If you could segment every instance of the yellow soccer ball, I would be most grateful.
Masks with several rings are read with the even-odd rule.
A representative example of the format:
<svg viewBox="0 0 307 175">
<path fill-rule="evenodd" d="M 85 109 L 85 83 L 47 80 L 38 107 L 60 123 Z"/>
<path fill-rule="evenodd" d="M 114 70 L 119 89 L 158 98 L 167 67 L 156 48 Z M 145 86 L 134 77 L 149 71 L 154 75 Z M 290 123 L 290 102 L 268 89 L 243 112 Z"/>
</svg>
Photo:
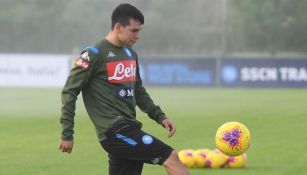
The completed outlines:
<svg viewBox="0 0 307 175">
<path fill-rule="evenodd" d="M 178 152 L 178 154 L 179 158 L 184 165 L 188 168 L 190 168 L 194 167 L 194 151 L 190 149 L 185 149 Z"/>
<path fill-rule="evenodd" d="M 233 157 L 229 157 L 227 162 L 227 166 L 231 168 L 240 168 L 244 167 L 247 161 L 247 157 L 245 152 L 244 154 L 237 156 Z"/>
<path fill-rule="evenodd" d="M 222 157 L 224 161 L 224 164 L 225 166 L 228 160 L 229 156 L 228 156 L 222 152 L 218 149 L 217 148 L 213 150 L 213 151 L 217 153 Z"/>
<path fill-rule="evenodd" d="M 250 133 L 247 127 L 241 123 L 239 122 L 227 122 L 218 128 L 215 139 L 216 146 L 220 151 L 229 156 L 237 156 L 242 154 L 246 152 L 248 149 L 250 145 L 250 140 L 251 138 Z"/>
<path fill-rule="evenodd" d="M 206 160 L 207 154 L 212 150 L 208 149 L 204 148 L 205 149 L 199 149 L 195 151 L 194 152 L 194 167 L 197 168 L 202 168 L 206 167 Z"/>
<path fill-rule="evenodd" d="M 208 168 L 212 168 L 214 169 L 223 167 L 225 165 L 226 161 L 223 156 L 219 153 L 214 151 L 209 151 L 211 152 L 208 152 L 206 159 L 206 167 Z"/>
</svg>

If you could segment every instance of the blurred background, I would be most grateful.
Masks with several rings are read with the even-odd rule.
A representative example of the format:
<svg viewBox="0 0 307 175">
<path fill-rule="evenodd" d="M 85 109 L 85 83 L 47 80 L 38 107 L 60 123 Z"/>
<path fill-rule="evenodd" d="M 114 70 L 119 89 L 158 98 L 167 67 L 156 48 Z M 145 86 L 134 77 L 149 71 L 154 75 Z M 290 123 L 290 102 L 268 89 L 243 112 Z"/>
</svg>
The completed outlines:
<svg viewBox="0 0 307 175">
<path fill-rule="evenodd" d="M 147 117 L 147 115 L 138 110 L 137 117 L 144 125 L 143 129 L 154 135 L 178 150 L 186 149 L 215 148 L 214 138 L 217 128 L 227 121 L 239 121 L 246 125 L 251 133 L 251 146 L 247 153 L 247 162 L 244 169 L 235 169 L 221 168 L 216 170 L 202 169 L 190 169 L 191 174 L 199 175 L 204 174 L 219 175 L 223 174 L 254 175 L 306 174 L 307 168 L 305 164 L 307 157 L 306 149 L 307 143 L 306 134 L 307 110 L 306 106 L 307 100 L 307 1 L 301 0 L 122 0 L 0 0 L 0 175 L 45 175 L 64 174 L 69 175 L 108 174 L 108 157 L 98 143 L 94 128 L 85 110 L 80 94 L 77 103 L 75 122 L 75 145 L 73 154 L 69 155 L 60 153 L 57 148 L 61 130 L 59 119 L 61 112 L 61 91 L 74 59 L 86 47 L 94 44 L 106 36 L 110 29 L 110 16 L 114 8 L 120 3 L 127 2 L 133 4 L 142 11 L 145 17 L 145 24 L 141 32 L 141 38 L 134 47 L 139 55 L 141 75 L 145 86 L 153 99 L 176 124 L 178 133 L 169 140 L 165 130 Z M 165 173 L 162 167 L 145 165 L 143 175 L 161 175 Z"/>
<path fill-rule="evenodd" d="M 149 0 L 145 1 L 95 0 L 6 0 L 0 0 L 0 53 L 40 53 L 65 54 L 78 53 L 86 46 L 104 37 L 110 30 L 110 15 L 113 9 L 121 2 L 129 2 L 141 9 L 145 17 L 145 24 L 141 35 L 141 39 L 135 47 L 142 56 L 153 55 L 211 55 L 215 56 L 226 55 L 268 55 L 272 56 L 281 55 L 306 55 L 307 49 L 306 11 L 307 1 L 297 0 L 196 0 L 191 1 L 179 0 Z"/>
<path fill-rule="evenodd" d="M 86 0 L 0 0 L 0 59 L 3 63 L 0 67 L 0 86 L 55 87 L 62 87 L 71 66 L 72 58 L 76 57 L 86 46 L 93 45 L 105 37 L 110 31 L 110 16 L 114 8 L 120 3 L 131 3 L 140 9 L 145 14 L 145 24 L 141 33 L 141 38 L 134 47 L 140 58 L 140 70 L 145 85 L 162 86 L 191 86 L 214 87 L 307 87 L 307 29 L 306 15 L 307 2 L 299 0 L 197 0 L 190 1 L 178 0 L 165 1 L 161 0 L 138 1 Z M 43 80 L 52 79 L 55 81 L 49 83 Z"/>
</svg>

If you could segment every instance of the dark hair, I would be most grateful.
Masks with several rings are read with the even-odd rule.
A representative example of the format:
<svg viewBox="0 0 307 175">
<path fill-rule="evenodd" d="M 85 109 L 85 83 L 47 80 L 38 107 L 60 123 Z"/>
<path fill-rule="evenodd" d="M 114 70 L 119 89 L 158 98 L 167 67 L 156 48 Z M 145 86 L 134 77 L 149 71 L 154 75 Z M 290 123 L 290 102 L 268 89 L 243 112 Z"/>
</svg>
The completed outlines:
<svg viewBox="0 0 307 175">
<path fill-rule="evenodd" d="M 111 21 L 112 19 L 111 29 L 113 30 L 116 23 L 120 23 L 121 25 L 125 26 L 129 25 L 130 19 L 134 19 L 140 21 L 141 24 L 144 24 L 144 17 L 142 13 L 135 7 L 129 4 L 125 3 L 126 4 L 121 4 L 117 6 L 114 10 L 112 14 Z"/>
</svg>

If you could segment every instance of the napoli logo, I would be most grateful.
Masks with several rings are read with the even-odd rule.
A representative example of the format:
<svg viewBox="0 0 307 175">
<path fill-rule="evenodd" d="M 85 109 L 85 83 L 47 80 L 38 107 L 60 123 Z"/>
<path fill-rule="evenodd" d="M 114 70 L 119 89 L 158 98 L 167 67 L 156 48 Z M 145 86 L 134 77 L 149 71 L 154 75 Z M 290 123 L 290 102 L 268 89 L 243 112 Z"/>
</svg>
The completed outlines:
<svg viewBox="0 0 307 175">
<path fill-rule="evenodd" d="M 231 83 L 237 80 L 238 78 L 238 69 L 234 66 L 230 65 L 226 65 L 222 68 L 221 73 L 221 77 L 223 81 L 227 83 Z"/>
<path fill-rule="evenodd" d="M 149 135 L 143 135 L 142 140 L 143 143 L 147 145 L 151 144 L 153 141 L 153 137 Z"/>
</svg>

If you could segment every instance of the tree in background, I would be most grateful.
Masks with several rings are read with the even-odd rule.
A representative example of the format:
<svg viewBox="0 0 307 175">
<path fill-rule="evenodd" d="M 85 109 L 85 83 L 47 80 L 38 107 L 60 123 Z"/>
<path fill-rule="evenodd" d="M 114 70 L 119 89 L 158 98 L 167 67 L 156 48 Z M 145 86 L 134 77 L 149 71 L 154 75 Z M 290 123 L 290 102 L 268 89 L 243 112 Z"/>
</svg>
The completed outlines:
<svg viewBox="0 0 307 175">
<path fill-rule="evenodd" d="M 307 9 L 307 1 L 295 0 L 195 0 L 191 1 L 179 0 L 153 0 L 141 1 L 132 0 L 123 2 L 130 2 L 143 10 L 145 17 L 145 23 L 140 42 L 136 45 L 136 49 L 143 55 L 219 55 L 222 51 L 225 55 L 248 52 L 279 54 L 281 52 L 301 52 L 306 54 L 307 44 L 307 23 L 305 9 Z M 35 53 L 66 53 L 78 52 L 84 47 L 95 42 L 109 31 L 111 10 L 121 1 L 105 0 L 58 0 L 54 1 L 46 0 L 29 0 L 25 1 L 15 0 L 1 0 L 0 5 L 0 52 Z M 225 10 L 222 6 L 226 4 Z"/>
<path fill-rule="evenodd" d="M 242 51 L 265 52 L 269 52 L 273 55 L 280 51 L 305 52 L 307 51 L 307 30 L 305 30 L 307 26 L 306 16 L 307 17 L 306 9 L 307 7 L 307 1 L 295 0 L 241 0 L 239 1 L 233 1 L 233 7 L 235 8 L 231 23 L 232 34 L 229 38 L 229 42 L 238 42 L 235 44 L 229 44 L 229 49 L 235 52 Z"/>
</svg>

